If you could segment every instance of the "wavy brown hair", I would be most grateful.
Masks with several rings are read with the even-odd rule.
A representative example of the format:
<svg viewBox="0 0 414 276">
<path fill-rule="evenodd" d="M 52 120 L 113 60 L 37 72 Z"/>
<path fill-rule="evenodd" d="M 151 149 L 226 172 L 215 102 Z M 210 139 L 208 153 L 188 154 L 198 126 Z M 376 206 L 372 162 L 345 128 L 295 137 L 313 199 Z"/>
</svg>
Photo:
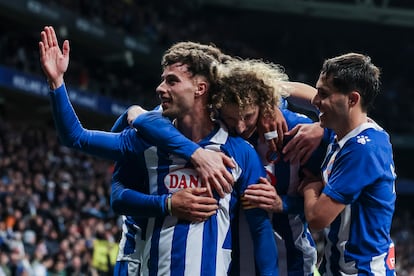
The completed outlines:
<svg viewBox="0 0 414 276">
<path fill-rule="evenodd" d="M 217 66 L 220 64 L 232 59 L 231 57 L 223 53 L 220 49 L 213 45 L 202 44 L 195 42 L 188 41 L 186 42 L 180 42 L 173 45 L 164 53 L 161 62 L 163 69 L 167 66 L 177 63 L 185 64 L 188 66 L 188 70 L 193 76 L 197 75 L 205 77 L 210 85 L 210 90 L 215 89 L 217 80 Z"/>
</svg>

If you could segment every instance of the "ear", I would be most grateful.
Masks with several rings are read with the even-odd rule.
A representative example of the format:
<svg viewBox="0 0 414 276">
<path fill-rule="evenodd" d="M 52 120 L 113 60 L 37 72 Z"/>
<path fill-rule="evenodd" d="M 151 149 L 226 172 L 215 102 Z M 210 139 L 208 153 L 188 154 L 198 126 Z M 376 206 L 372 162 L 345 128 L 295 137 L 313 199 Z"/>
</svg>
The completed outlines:
<svg viewBox="0 0 414 276">
<path fill-rule="evenodd" d="M 349 104 L 350 106 L 354 106 L 358 103 L 359 103 L 361 96 L 358 91 L 352 91 L 348 96 L 349 100 Z"/>
<path fill-rule="evenodd" d="M 196 85 L 197 87 L 195 92 L 195 96 L 198 97 L 204 95 L 208 90 L 208 86 L 207 82 L 203 81 L 198 81 L 197 85 Z"/>
</svg>

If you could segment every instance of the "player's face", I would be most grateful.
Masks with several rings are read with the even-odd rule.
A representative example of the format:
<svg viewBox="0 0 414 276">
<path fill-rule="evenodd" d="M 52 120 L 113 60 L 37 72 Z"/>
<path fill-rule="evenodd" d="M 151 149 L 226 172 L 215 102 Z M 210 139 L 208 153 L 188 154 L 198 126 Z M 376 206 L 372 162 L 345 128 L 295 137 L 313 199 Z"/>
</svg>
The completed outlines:
<svg viewBox="0 0 414 276">
<path fill-rule="evenodd" d="M 348 103 L 349 99 L 347 95 L 339 92 L 332 84 L 331 78 L 327 78 L 321 74 L 318 80 L 316 85 L 317 93 L 312 100 L 312 104 L 316 106 L 320 110 L 319 117 L 320 123 L 322 128 L 328 128 L 332 129 L 337 132 L 347 125 L 346 121 L 349 115 Z"/>
<path fill-rule="evenodd" d="M 161 81 L 156 90 L 157 94 L 161 101 L 161 105 L 163 110 L 163 115 L 171 119 L 173 119 L 187 115 L 192 108 L 194 100 L 194 95 L 197 87 L 195 79 L 188 70 L 188 65 L 180 63 L 176 63 L 171 65 L 166 66 L 161 76 Z"/>
<path fill-rule="evenodd" d="M 257 124 L 259 115 L 259 106 L 252 105 L 241 110 L 237 104 L 228 104 L 222 107 L 220 112 L 220 116 L 223 121 L 227 126 L 230 134 L 237 134 L 246 139 L 247 139 L 253 134 L 256 129 Z"/>
</svg>

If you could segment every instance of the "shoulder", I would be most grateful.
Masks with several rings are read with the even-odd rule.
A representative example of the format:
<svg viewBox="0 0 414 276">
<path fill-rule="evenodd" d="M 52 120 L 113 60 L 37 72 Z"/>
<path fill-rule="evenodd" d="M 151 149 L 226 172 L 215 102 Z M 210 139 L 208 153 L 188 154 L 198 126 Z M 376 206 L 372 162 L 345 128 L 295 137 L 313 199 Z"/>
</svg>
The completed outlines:
<svg viewBox="0 0 414 276">
<path fill-rule="evenodd" d="M 256 152 L 253 145 L 248 141 L 239 136 L 231 136 L 229 135 L 227 140 L 224 146 L 225 147 L 233 148 L 237 151 L 249 153 L 250 152 Z"/>
<path fill-rule="evenodd" d="M 347 140 L 344 146 L 346 146 L 350 149 L 357 150 L 362 150 L 373 151 L 377 150 L 382 147 L 391 147 L 389 136 L 383 129 L 367 128 L 358 133 L 351 137 Z"/>
<path fill-rule="evenodd" d="M 355 161 L 361 163 L 366 162 L 370 162 L 374 160 L 387 159 L 392 158 L 392 147 L 390 141 L 389 136 L 383 129 L 379 128 L 366 128 L 360 132 L 356 133 L 345 142 L 338 156 L 347 156 L 351 159 Z"/>
</svg>

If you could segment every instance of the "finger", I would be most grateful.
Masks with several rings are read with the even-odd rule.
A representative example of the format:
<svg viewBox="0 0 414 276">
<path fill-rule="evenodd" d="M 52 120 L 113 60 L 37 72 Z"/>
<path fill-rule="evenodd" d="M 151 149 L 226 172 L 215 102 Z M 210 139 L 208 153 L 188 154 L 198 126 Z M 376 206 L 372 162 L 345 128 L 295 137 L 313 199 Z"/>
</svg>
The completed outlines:
<svg viewBox="0 0 414 276">
<path fill-rule="evenodd" d="M 293 137 L 284 145 L 282 152 L 284 154 L 286 154 L 291 151 L 297 147 L 298 140 L 296 135 L 298 132 L 300 127 L 296 126 L 295 127 L 291 129 L 291 130 L 284 133 L 285 136 Z"/>
<path fill-rule="evenodd" d="M 209 197 L 213 197 L 211 186 L 209 182 L 207 181 L 209 180 L 203 181 L 204 184 L 206 189 L 207 189 L 207 194 Z"/>
<path fill-rule="evenodd" d="M 305 155 L 300 159 L 300 164 L 302 165 L 306 164 L 309 160 L 312 154 L 312 151 L 307 150 Z"/>
<path fill-rule="evenodd" d="M 249 201 L 247 198 L 246 199 L 244 194 L 241 198 L 242 207 L 244 210 L 253 209 L 251 208 L 256 208 L 257 206 L 252 203 L 250 199 Z"/>
<path fill-rule="evenodd" d="M 223 153 L 219 153 L 222 155 L 223 163 L 226 167 L 235 168 L 235 164 L 233 160 L 234 159 L 232 159 L 228 156 Z M 229 172 L 228 174 L 230 174 Z"/>
<path fill-rule="evenodd" d="M 287 131 L 286 131 L 285 135 L 292 136 L 292 137 L 296 135 L 299 129 L 299 127 L 297 126 L 293 127 L 291 130 Z"/>
<path fill-rule="evenodd" d="M 284 161 L 292 161 L 297 153 L 298 146 L 297 145 L 297 139 L 295 135 L 287 144 L 283 147 L 282 152 L 284 155 Z"/>
<path fill-rule="evenodd" d="M 70 50 L 69 41 L 67 40 L 65 40 L 62 47 L 63 54 L 66 58 L 69 54 Z"/>
<path fill-rule="evenodd" d="M 263 205 L 271 205 L 274 200 L 260 195 L 248 195 L 246 194 L 244 198 L 250 203 L 250 205 L 256 206 Z"/>
<path fill-rule="evenodd" d="M 263 134 L 265 139 L 265 140 L 269 141 L 270 140 L 276 139 L 280 136 L 279 135 L 277 130 L 270 130 L 268 131 Z"/>
<path fill-rule="evenodd" d="M 265 177 L 260 177 L 259 179 L 259 183 L 262 183 L 267 185 L 272 186 L 272 185 L 269 180 Z"/>
<path fill-rule="evenodd" d="M 216 201 L 215 203 L 211 204 L 198 204 L 194 207 L 196 208 L 197 212 L 208 213 L 214 212 L 218 209 L 218 205 Z"/>
<path fill-rule="evenodd" d="M 212 192 L 211 189 L 213 189 L 217 192 L 220 197 L 220 198 L 224 198 L 225 197 L 225 193 L 223 189 L 221 184 L 217 182 L 215 178 L 213 178 L 210 182 L 209 180 L 211 194 L 212 196 Z"/>
<path fill-rule="evenodd" d="M 282 149 L 283 147 L 283 139 L 284 135 L 282 133 L 277 140 L 276 143 L 277 150 L 278 149 Z"/>
<path fill-rule="evenodd" d="M 283 146 L 284 134 L 288 129 L 286 122 L 287 121 L 283 121 L 283 123 L 278 125 L 277 128 L 278 137 L 277 142 L 277 146 L 280 150 Z"/>
<path fill-rule="evenodd" d="M 277 143 L 278 139 L 270 139 L 272 140 L 267 140 L 267 142 L 269 149 L 270 150 L 274 152 L 277 151 L 278 144 Z"/>
<path fill-rule="evenodd" d="M 53 45 L 52 30 L 53 30 L 52 27 L 47 27 L 46 29 L 47 39 L 47 43 L 49 48 L 53 47 Z"/>
<path fill-rule="evenodd" d="M 192 221 L 195 222 L 203 222 L 209 219 L 211 216 L 216 214 L 216 213 L 214 210 L 213 212 L 207 213 L 200 213 L 196 216 L 194 218 Z"/>
<path fill-rule="evenodd" d="M 47 40 L 47 33 L 44 31 L 42 31 L 40 35 L 41 35 L 41 41 L 43 48 L 43 49 L 47 49 L 48 45 Z"/>
<path fill-rule="evenodd" d="M 299 148 L 291 155 L 290 162 L 293 164 L 299 164 L 301 157 L 302 159 L 303 153 L 303 149 Z"/>
<path fill-rule="evenodd" d="M 279 134 L 277 130 L 269 130 L 263 134 L 264 138 L 266 141 L 268 145 L 270 150 L 275 151 L 277 150 L 277 143 L 279 136 Z"/>
<path fill-rule="evenodd" d="M 198 188 L 189 188 L 188 190 L 192 192 L 192 194 L 196 195 L 197 196 L 203 196 L 207 194 L 208 192 L 208 191 L 207 187 L 202 187 Z M 215 199 L 207 198 L 213 200 Z"/>
<path fill-rule="evenodd" d="M 58 43 L 56 33 L 53 27 L 50 27 L 51 31 L 51 38 L 52 46 L 58 46 Z"/>
<path fill-rule="evenodd" d="M 271 198 L 275 197 L 271 194 L 272 192 L 268 185 L 260 184 L 255 184 L 258 185 L 257 187 L 261 185 L 261 187 L 260 188 L 256 188 L 246 189 L 244 194 L 245 194 L 246 197 L 252 197 L 250 198 L 260 197 Z"/>
<path fill-rule="evenodd" d="M 39 55 L 41 60 L 43 59 L 45 50 L 44 47 L 44 46 L 43 42 L 39 42 Z"/>
<path fill-rule="evenodd" d="M 286 155 L 284 156 L 289 156 L 293 150 L 294 149 L 295 149 L 297 142 L 296 136 L 292 136 L 294 137 L 288 142 L 286 144 L 283 148 L 282 153 Z"/>
<path fill-rule="evenodd" d="M 234 184 L 234 178 L 232 174 L 229 171 L 225 170 L 223 171 L 222 180 L 222 184 L 225 188 L 225 190 L 227 193 L 231 193 L 232 191 L 232 187 Z"/>
</svg>

